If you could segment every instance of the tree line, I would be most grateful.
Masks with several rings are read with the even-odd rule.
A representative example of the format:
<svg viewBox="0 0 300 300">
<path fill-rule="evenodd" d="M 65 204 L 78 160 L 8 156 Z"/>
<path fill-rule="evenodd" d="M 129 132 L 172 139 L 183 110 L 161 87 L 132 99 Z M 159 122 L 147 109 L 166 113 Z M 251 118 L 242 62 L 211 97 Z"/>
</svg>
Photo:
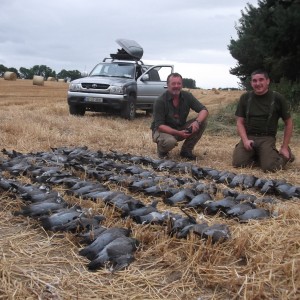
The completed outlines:
<svg viewBox="0 0 300 300">
<path fill-rule="evenodd" d="M 4 77 L 3 76 L 6 71 L 14 72 L 17 76 L 17 78 L 24 79 L 34 79 L 32 78 L 36 75 L 45 77 L 43 78 L 53 77 L 57 79 L 72 80 L 74 80 L 82 77 L 81 72 L 77 70 L 67 70 L 63 69 L 58 73 L 56 73 L 56 71 L 45 65 L 36 65 L 31 68 L 27 68 L 21 67 L 18 71 L 16 68 L 10 67 L 12 68 L 5 67 L 5 66 L 1 64 L 0 67 L 0 77 Z"/>
<path fill-rule="evenodd" d="M 232 57 L 237 60 L 237 65 L 230 70 L 230 73 L 238 77 L 243 87 L 249 88 L 250 74 L 257 69 L 264 69 L 269 73 L 272 83 L 272 87 L 278 91 L 284 94 L 294 108 L 299 108 L 300 98 L 300 0 L 258 0 L 258 8 L 248 3 L 244 11 L 241 12 L 242 15 L 235 27 L 238 39 L 231 39 L 228 48 Z"/>
</svg>

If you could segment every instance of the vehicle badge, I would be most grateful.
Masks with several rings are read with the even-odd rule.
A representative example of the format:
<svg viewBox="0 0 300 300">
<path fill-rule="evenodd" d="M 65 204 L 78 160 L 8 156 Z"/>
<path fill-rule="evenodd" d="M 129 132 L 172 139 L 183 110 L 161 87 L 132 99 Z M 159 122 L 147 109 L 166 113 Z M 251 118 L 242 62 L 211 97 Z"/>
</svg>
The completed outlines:
<svg viewBox="0 0 300 300">
<path fill-rule="evenodd" d="M 97 84 L 92 84 L 92 88 L 97 88 Z"/>
</svg>

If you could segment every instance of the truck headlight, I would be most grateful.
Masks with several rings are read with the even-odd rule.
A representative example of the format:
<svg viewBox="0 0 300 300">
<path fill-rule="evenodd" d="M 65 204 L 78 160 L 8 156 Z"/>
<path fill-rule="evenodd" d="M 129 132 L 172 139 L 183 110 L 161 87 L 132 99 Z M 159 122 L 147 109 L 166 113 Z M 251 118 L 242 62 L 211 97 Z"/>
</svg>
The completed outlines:
<svg viewBox="0 0 300 300">
<path fill-rule="evenodd" d="M 81 88 L 81 84 L 79 83 L 70 83 L 69 87 L 69 91 L 79 91 Z"/>
<path fill-rule="evenodd" d="M 123 94 L 123 87 L 121 86 L 117 86 L 111 85 L 110 88 L 110 93 L 113 94 Z"/>
</svg>

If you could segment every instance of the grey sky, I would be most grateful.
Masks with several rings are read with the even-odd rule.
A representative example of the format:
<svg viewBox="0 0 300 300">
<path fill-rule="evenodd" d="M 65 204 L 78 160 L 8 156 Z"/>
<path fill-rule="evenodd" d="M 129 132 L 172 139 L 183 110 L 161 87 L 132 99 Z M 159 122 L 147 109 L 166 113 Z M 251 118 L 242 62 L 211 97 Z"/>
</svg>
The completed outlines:
<svg viewBox="0 0 300 300">
<path fill-rule="evenodd" d="M 95 64 L 116 51 L 118 47 L 115 40 L 119 38 L 125 38 L 135 40 L 144 48 L 144 55 L 142 59 L 145 63 L 155 63 L 166 62 L 174 64 L 176 71 L 181 73 L 183 77 L 195 79 L 198 87 L 208 88 L 217 87 L 237 87 L 238 78 L 229 74 L 229 69 L 238 63 L 232 58 L 227 48 L 231 37 L 236 38 L 236 31 L 234 27 L 241 16 L 241 10 L 245 9 L 247 3 L 257 6 L 257 0 L 232 0 L 228 1 L 218 0 L 130 0 L 126 1 L 120 0 L 99 1 L 95 0 L 51 0 L 47 1 L 33 0 L 0 0 L 0 64 L 18 69 L 22 67 L 30 68 L 36 65 L 46 65 L 58 72 L 63 69 L 69 70 L 90 71 Z"/>
</svg>

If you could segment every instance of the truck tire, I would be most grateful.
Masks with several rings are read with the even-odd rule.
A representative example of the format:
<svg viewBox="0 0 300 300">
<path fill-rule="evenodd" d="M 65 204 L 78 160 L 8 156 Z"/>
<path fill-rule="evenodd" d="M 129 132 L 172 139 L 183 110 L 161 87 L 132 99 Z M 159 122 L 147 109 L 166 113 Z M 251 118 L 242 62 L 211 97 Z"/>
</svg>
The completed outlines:
<svg viewBox="0 0 300 300">
<path fill-rule="evenodd" d="M 136 109 L 135 98 L 132 96 L 131 95 L 128 99 L 128 100 L 124 105 L 121 110 L 121 117 L 129 120 L 133 120 L 135 118 L 136 114 Z"/>
<path fill-rule="evenodd" d="M 71 115 L 82 116 L 84 116 L 85 112 L 85 107 L 77 105 L 69 105 L 69 111 Z"/>
</svg>

